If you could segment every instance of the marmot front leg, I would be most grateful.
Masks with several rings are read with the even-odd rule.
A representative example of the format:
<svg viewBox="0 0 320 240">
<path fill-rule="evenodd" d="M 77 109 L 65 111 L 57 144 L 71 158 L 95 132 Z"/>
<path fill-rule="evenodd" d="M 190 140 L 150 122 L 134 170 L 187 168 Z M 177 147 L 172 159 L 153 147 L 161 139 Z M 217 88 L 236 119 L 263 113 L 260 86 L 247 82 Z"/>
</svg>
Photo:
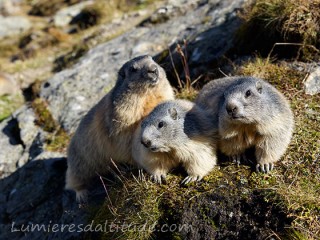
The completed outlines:
<svg viewBox="0 0 320 240">
<path fill-rule="evenodd" d="M 87 186 L 82 179 L 81 179 L 71 171 L 71 170 L 70 166 L 67 170 L 66 175 L 66 189 L 74 190 L 76 193 L 76 199 L 78 203 L 86 203 L 88 199 L 88 193 Z"/>
<path fill-rule="evenodd" d="M 286 147 L 282 147 L 284 146 L 278 143 L 282 140 L 281 139 L 271 138 L 265 138 L 263 141 L 255 146 L 255 154 L 257 163 L 256 166 L 256 171 L 258 172 L 260 171 L 264 173 L 268 173 L 269 171 L 273 170 L 274 166 L 274 163 L 277 162 L 285 151 Z"/>
<path fill-rule="evenodd" d="M 166 177 L 170 170 L 176 166 L 171 165 L 161 166 L 161 164 L 159 164 L 159 165 L 152 169 L 146 167 L 147 171 L 149 172 L 151 176 L 151 180 L 159 184 L 161 184 L 166 181 Z"/>
<path fill-rule="evenodd" d="M 216 164 L 216 157 L 214 156 L 203 156 L 203 158 L 197 160 L 191 161 L 189 161 L 184 164 L 184 167 L 189 175 L 186 178 L 182 180 L 181 184 L 185 185 L 192 182 L 199 181 L 211 171 Z"/>
</svg>

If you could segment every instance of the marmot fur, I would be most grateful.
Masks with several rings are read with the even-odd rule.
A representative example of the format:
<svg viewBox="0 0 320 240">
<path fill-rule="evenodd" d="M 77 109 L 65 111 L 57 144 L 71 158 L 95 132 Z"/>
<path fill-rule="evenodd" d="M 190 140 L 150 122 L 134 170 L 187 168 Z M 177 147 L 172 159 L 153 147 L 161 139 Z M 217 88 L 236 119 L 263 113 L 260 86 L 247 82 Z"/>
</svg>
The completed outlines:
<svg viewBox="0 0 320 240">
<path fill-rule="evenodd" d="M 255 155 L 257 163 L 256 168 L 257 171 L 267 172 L 273 169 L 274 162 L 278 161 L 284 153 L 290 142 L 294 126 L 293 115 L 288 102 L 282 94 L 278 90 L 268 83 L 260 79 L 252 77 L 228 77 L 212 81 L 203 87 L 196 100 L 196 103 L 210 113 L 213 121 L 218 123 L 220 140 L 219 141 L 219 148 L 224 154 L 234 157 L 239 160 L 246 149 L 253 147 L 255 148 Z"/>
<path fill-rule="evenodd" d="M 91 178 L 98 174 L 103 174 L 107 172 L 111 158 L 114 162 L 123 163 L 132 163 L 132 157 L 131 153 L 132 143 L 132 137 L 141 120 L 151 112 L 155 106 L 166 100 L 174 99 L 174 92 L 167 79 L 164 70 L 148 56 L 141 56 L 133 59 L 124 64 L 119 71 L 117 82 L 113 89 L 96 104 L 86 115 L 80 123 L 72 139 L 68 148 L 68 167 L 66 175 L 66 189 L 70 189 L 75 190 L 78 201 L 86 200 L 87 194 L 87 188 Z"/>
<path fill-rule="evenodd" d="M 188 175 L 182 182 L 186 184 L 190 182 L 200 180 L 211 171 L 216 164 L 216 136 L 219 134 L 217 128 L 206 113 L 200 108 L 193 103 L 185 100 L 175 100 L 165 102 L 157 106 L 142 122 L 136 132 L 133 142 L 132 154 L 135 161 L 149 173 L 155 181 L 161 183 L 161 180 L 165 178 L 167 173 L 173 168 L 180 164 L 184 167 Z"/>
</svg>

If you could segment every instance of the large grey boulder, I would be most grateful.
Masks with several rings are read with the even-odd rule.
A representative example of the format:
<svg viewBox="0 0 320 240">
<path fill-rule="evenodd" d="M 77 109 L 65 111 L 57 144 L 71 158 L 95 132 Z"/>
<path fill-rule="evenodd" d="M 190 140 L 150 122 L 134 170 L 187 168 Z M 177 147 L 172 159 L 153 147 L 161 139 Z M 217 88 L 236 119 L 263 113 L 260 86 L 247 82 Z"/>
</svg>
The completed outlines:
<svg viewBox="0 0 320 240">
<path fill-rule="evenodd" d="M 41 91 L 41 97 L 45 98 L 49 104 L 49 108 L 52 113 L 54 118 L 59 121 L 68 132 L 73 132 L 84 114 L 105 94 L 112 88 L 116 79 L 119 68 L 127 61 L 136 56 L 144 54 L 154 55 L 166 49 L 171 45 L 180 40 L 185 39 L 190 39 L 191 52 L 191 65 L 195 62 L 200 64 L 207 63 L 219 57 L 229 49 L 233 31 L 238 23 L 235 16 L 234 10 L 240 7 L 243 1 L 233 1 L 229 0 L 225 1 L 214 0 L 208 1 L 196 1 L 186 0 L 184 1 L 171 1 L 178 13 L 171 18 L 164 22 L 150 26 L 138 26 L 118 37 L 110 41 L 100 45 L 90 51 L 72 68 L 60 72 L 43 84 Z M 204 21 L 209 19 L 208 23 L 204 24 Z M 207 30 L 208 34 L 201 34 Z M 226 23 L 230 24 L 230 30 Z"/>
<path fill-rule="evenodd" d="M 313 70 L 310 74 L 306 80 L 304 84 L 305 86 L 305 90 L 306 94 L 312 95 L 319 94 L 320 92 L 320 68 L 319 66 Z"/>
<path fill-rule="evenodd" d="M 14 172 L 17 168 L 17 164 L 23 153 L 24 149 L 20 136 L 19 131 L 18 123 L 16 119 L 8 119 L 0 123 L 0 130 L 1 128 L 0 137 L 0 144 L 1 148 L 0 155 L 0 179 L 5 177 Z"/>
</svg>

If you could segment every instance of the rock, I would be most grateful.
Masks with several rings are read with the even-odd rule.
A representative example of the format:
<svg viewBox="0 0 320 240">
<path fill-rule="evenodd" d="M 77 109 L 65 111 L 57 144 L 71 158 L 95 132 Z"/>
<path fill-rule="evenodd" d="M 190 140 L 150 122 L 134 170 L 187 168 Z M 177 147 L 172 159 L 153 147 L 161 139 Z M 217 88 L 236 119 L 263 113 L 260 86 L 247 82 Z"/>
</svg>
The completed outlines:
<svg viewBox="0 0 320 240">
<path fill-rule="evenodd" d="M 320 93 L 320 67 L 318 66 L 314 71 L 310 73 L 310 74 L 306 80 L 304 84 L 305 86 L 305 90 L 306 94 L 313 95 Z"/>
<path fill-rule="evenodd" d="M 81 118 L 106 92 L 112 88 L 116 79 L 119 68 L 128 60 L 138 55 L 147 54 L 154 55 L 166 49 L 171 45 L 179 40 L 186 39 L 196 39 L 190 41 L 192 61 L 193 66 L 203 66 L 200 64 L 210 64 L 211 59 L 216 59 L 229 49 L 233 32 L 238 24 L 234 14 L 226 14 L 241 6 L 242 1 L 208 1 L 208 4 L 188 0 L 186 1 L 173 1 L 180 3 L 180 8 L 176 6 L 176 11 L 183 9 L 188 13 L 170 18 L 166 22 L 149 27 L 136 27 L 120 36 L 96 47 L 88 52 L 73 68 L 65 70 L 57 74 L 43 84 L 40 95 L 48 101 L 50 110 L 54 118 L 69 132 L 73 132 L 76 128 Z M 213 11 L 215 15 L 212 22 L 204 25 L 202 21 L 208 17 Z M 201 63 L 197 65 L 195 57 L 201 58 Z M 207 29 L 207 33 L 201 34 Z M 230 24 L 231 30 L 227 29 Z M 221 24 L 224 20 L 227 23 Z M 206 52 L 206 56 L 201 56 Z M 218 42 L 213 45 L 212 42 Z"/>
<path fill-rule="evenodd" d="M 94 2 L 92 1 L 85 1 L 68 7 L 63 8 L 57 12 L 53 18 L 54 25 L 57 27 L 63 27 L 68 25 L 73 18 L 81 12 L 81 10 L 90 5 Z"/>
<path fill-rule="evenodd" d="M 0 39 L 1 39 L 5 37 L 14 35 L 25 32 L 31 28 L 31 24 L 29 20 L 27 18 L 20 16 L 14 16 L 4 17 L 0 15 Z"/>
<path fill-rule="evenodd" d="M 26 106 L 23 106 L 15 112 L 14 111 L 12 118 L 2 122 L 0 125 L 1 134 L 0 132 L 0 143 L 2 147 L 0 153 L 0 179 L 15 171 L 18 167 L 22 167 L 26 163 L 31 160 L 35 158 L 41 153 L 43 152 L 43 144 L 46 134 L 41 128 L 35 125 L 35 115 L 32 109 Z"/>
<path fill-rule="evenodd" d="M 90 209 L 80 208 L 76 202 L 74 192 L 64 191 L 64 178 L 67 165 L 66 160 L 61 153 L 44 152 L 33 161 L 29 162 L 14 173 L 0 182 L 0 223 L 1 239 L 45 239 L 59 239 L 74 239 L 83 236 L 83 232 L 72 231 L 68 231 L 69 225 L 74 224 L 76 229 L 87 224 Z M 91 198 L 96 202 L 98 201 L 103 202 L 105 194 L 101 194 L 101 189 L 92 192 Z M 42 229 L 36 231 L 26 230 L 27 226 L 42 226 Z M 59 224 L 58 231 L 53 231 L 53 224 Z M 65 229 L 61 228 L 65 224 Z"/>
<path fill-rule="evenodd" d="M 21 0 L 0 0 L 0 15 L 6 16 L 11 15 L 17 14 L 21 12 L 20 6 L 19 5 L 21 4 Z"/>
<path fill-rule="evenodd" d="M 1 73 L 0 71 L 0 96 L 5 95 L 12 95 L 16 94 L 20 91 L 19 87 L 17 83 L 13 77 L 5 73 Z"/>
<path fill-rule="evenodd" d="M 4 121 L 0 123 L 0 130 L 1 128 L 0 137 L 0 144 L 1 148 L 0 155 L 0 179 L 4 178 L 13 172 L 17 169 L 17 163 L 22 155 L 24 150 L 24 147 L 21 140 L 19 132 L 20 132 L 17 120 L 13 118 Z"/>
</svg>

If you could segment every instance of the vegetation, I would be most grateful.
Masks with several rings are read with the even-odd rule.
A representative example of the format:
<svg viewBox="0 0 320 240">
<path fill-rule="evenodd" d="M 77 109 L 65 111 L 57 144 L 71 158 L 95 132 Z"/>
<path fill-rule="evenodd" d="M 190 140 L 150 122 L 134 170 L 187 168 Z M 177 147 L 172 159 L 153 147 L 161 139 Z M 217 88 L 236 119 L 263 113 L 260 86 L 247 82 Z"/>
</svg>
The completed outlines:
<svg viewBox="0 0 320 240">
<path fill-rule="evenodd" d="M 290 147 L 280 163 L 280 168 L 278 168 L 275 180 L 272 184 L 258 184 L 259 188 L 271 189 L 278 194 L 266 196 L 271 201 L 275 201 L 274 196 L 281 197 L 281 203 L 287 208 L 289 216 L 295 217 L 292 226 L 304 239 L 316 239 L 320 234 L 320 207 L 319 203 L 320 191 L 320 123 L 320 107 L 319 105 L 320 99 L 319 95 L 312 96 L 304 94 L 303 80 L 308 73 L 298 71 L 291 68 L 285 62 L 277 61 L 269 61 L 269 59 L 255 58 L 236 69 L 235 74 L 248 75 L 264 78 L 282 91 L 291 102 L 291 106 L 295 116 L 295 132 Z M 257 183 L 261 180 L 254 179 Z"/>
<path fill-rule="evenodd" d="M 237 51 L 247 53 L 257 51 L 261 54 L 266 55 L 270 53 L 276 43 L 286 43 L 276 47 L 275 53 L 287 57 L 294 57 L 308 60 L 319 59 L 320 35 L 320 13 L 318 10 L 320 7 L 320 0 L 273 0 L 269 1 L 263 0 L 253 0 L 246 6 L 240 16 L 244 22 L 238 32 L 237 41 Z"/>
<path fill-rule="evenodd" d="M 36 98 L 36 99 L 32 101 L 31 106 L 33 109 L 36 115 L 36 119 L 35 123 L 39 126 L 45 131 L 47 132 L 46 138 L 45 141 L 45 146 L 46 150 L 50 151 L 54 151 L 65 152 L 70 140 L 70 137 L 66 132 L 53 118 L 49 110 L 48 110 L 46 102 L 40 98 Z"/>
<path fill-rule="evenodd" d="M 11 115 L 14 111 L 15 110 L 22 105 L 23 101 L 21 94 L 17 94 L 13 96 L 8 95 L 2 96 L 0 98 L 0 122 L 2 121 Z"/>
</svg>

